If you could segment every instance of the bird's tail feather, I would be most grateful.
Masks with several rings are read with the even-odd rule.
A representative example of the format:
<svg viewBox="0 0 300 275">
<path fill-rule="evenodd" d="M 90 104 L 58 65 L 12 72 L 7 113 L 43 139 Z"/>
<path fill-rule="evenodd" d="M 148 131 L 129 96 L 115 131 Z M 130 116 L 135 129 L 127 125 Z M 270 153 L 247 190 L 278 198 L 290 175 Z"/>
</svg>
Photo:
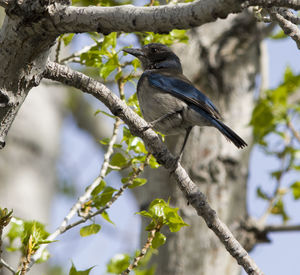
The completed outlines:
<svg viewBox="0 0 300 275">
<path fill-rule="evenodd" d="M 247 143 L 231 129 L 218 119 L 213 120 L 217 123 L 214 124 L 217 129 L 230 141 L 238 148 L 243 148 L 247 146 Z"/>
</svg>

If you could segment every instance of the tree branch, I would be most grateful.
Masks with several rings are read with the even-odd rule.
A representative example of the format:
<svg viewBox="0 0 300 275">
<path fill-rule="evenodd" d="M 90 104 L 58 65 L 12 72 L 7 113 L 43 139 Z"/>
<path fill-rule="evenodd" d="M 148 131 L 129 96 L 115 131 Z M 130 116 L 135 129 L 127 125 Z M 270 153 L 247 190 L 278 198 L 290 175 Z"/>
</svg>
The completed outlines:
<svg viewBox="0 0 300 275">
<path fill-rule="evenodd" d="M 269 12 L 272 20 L 277 21 L 280 26 L 286 35 L 290 36 L 296 43 L 298 48 L 299 50 L 300 48 L 300 31 L 298 27 L 290 21 L 286 19 L 285 18 L 284 16 L 280 14 L 280 10 L 278 8 L 274 8 L 269 9 Z"/>
<path fill-rule="evenodd" d="M 291 8 L 297 10 L 299 10 L 300 8 L 300 1 L 298 0 L 250 0 L 246 1 L 243 1 L 245 2 L 241 5 L 244 7 L 255 6 L 259 6 L 268 8 L 275 7 L 282 7 Z"/>
<path fill-rule="evenodd" d="M 48 62 L 44 76 L 47 78 L 58 81 L 81 90 L 92 95 L 104 103 L 114 115 L 119 116 L 128 126 L 132 134 L 142 138 L 150 152 L 154 155 L 158 162 L 168 169 L 188 201 L 195 209 L 199 216 L 203 217 L 208 227 L 213 230 L 229 252 L 245 270 L 249 274 L 263 274 L 256 264 L 246 251 L 235 238 L 228 228 L 218 217 L 216 213 L 209 205 L 205 196 L 190 178 L 175 157 L 170 153 L 165 145 L 161 141 L 159 137 L 152 129 L 144 130 L 148 124 L 132 110 L 121 100 L 104 85 L 96 81 L 81 73 L 74 71 L 67 67 L 52 62 Z"/>
<path fill-rule="evenodd" d="M 1 258 L 0 259 L 0 268 L 1 270 L 1 265 L 8 269 L 8 270 L 12 272 L 12 274 L 16 274 L 17 273 L 14 269 L 13 267 L 12 267 Z"/>
<path fill-rule="evenodd" d="M 147 241 L 143 247 L 141 251 L 137 257 L 135 257 L 133 263 L 129 265 L 127 269 L 123 272 L 122 271 L 122 275 L 128 275 L 133 269 L 137 267 L 143 257 L 144 257 L 151 246 L 156 233 L 159 232 L 162 226 L 162 224 L 157 224 L 154 229 L 152 229 L 149 233 L 149 237 L 148 235 Z"/>
<path fill-rule="evenodd" d="M 218 18 L 226 18 L 231 13 L 236 13 L 241 11 L 241 6 L 240 1 L 236 0 L 220 1 L 222 0 L 199 0 L 194 2 L 174 5 L 166 5 L 151 7 L 137 7 L 129 5 L 110 7 L 98 7 L 93 6 L 87 7 L 62 7 L 56 10 L 52 15 L 52 20 L 60 34 L 71 32 L 81 33 L 84 32 L 95 31 L 106 34 L 117 31 L 131 32 L 136 31 L 150 31 L 164 33 L 171 31 L 173 29 L 187 29 L 201 25 L 205 23 L 214 21 Z"/>
<path fill-rule="evenodd" d="M 294 24 L 296 25 L 300 25 L 300 18 L 292 12 L 290 10 L 283 8 L 279 8 L 278 11 L 283 17 L 284 15 L 284 18 L 290 21 Z"/>
<path fill-rule="evenodd" d="M 290 129 L 294 136 L 298 141 L 299 143 L 300 141 L 300 134 L 295 128 L 291 121 L 288 121 L 287 125 L 289 129 Z"/>
<path fill-rule="evenodd" d="M 110 156 L 112 155 L 113 151 L 113 145 L 115 144 L 117 137 L 119 126 L 122 123 L 118 117 L 115 122 L 112 136 L 109 143 L 107 151 L 104 157 L 103 163 L 101 169 L 100 174 L 88 188 L 85 192 L 77 201 L 73 206 L 70 211 L 65 217 L 63 221 L 59 227 L 49 236 L 48 235 L 47 241 L 54 241 L 61 233 L 65 232 L 70 220 L 74 217 L 81 207 L 86 201 L 90 199 L 93 190 L 98 186 L 105 176 L 108 168 Z M 30 263 L 29 268 L 41 257 L 42 253 L 49 243 L 41 244 L 40 247 L 32 257 Z"/>
<path fill-rule="evenodd" d="M 267 225 L 264 227 L 264 231 L 268 233 L 271 232 L 283 232 L 296 231 L 300 231 L 300 225 Z"/>
<path fill-rule="evenodd" d="M 123 184 L 118 191 L 113 196 L 110 201 L 106 203 L 106 205 L 102 207 L 98 210 L 96 212 L 90 213 L 85 217 L 65 227 L 61 232 L 61 234 L 74 227 L 100 214 L 101 214 L 109 208 L 110 208 L 113 203 L 120 197 L 129 186 L 133 184 L 134 179 L 143 172 L 145 167 L 149 164 L 149 159 L 150 161 L 151 154 L 148 154 L 146 158 L 144 163 L 131 175 L 127 183 Z"/>
</svg>

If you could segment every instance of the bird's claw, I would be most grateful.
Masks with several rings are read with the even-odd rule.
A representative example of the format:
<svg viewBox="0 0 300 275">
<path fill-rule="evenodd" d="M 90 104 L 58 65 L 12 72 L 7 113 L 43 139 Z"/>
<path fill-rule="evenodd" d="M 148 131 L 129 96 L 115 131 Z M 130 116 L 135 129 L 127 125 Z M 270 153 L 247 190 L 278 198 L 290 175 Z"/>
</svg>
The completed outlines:
<svg viewBox="0 0 300 275">
<path fill-rule="evenodd" d="M 153 128 L 154 125 L 150 122 L 149 124 L 148 122 L 148 125 L 144 127 L 143 128 L 142 130 L 143 132 L 151 128 Z"/>
</svg>

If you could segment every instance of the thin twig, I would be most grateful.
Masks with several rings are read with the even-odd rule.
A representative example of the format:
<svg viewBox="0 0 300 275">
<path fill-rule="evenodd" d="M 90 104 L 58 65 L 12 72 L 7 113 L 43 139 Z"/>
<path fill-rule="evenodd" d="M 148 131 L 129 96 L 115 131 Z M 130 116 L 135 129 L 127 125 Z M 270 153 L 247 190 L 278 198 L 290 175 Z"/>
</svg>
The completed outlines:
<svg viewBox="0 0 300 275">
<path fill-rule="evenodd" d="M 296 231 L 300 231 L 300 225 L 266 225 L 264 229 L 264 231 L 269 232 L 281 232 Z"/>
<path fill-rule="evenodd" d="M 287 125 L 288 127 L 292 132 L 295 138 L 300 142 L 300 135 L 299 133 L 295 128 L 291 122 L 292 121 L 288 121 Z"/>
<path fill-rule="evenodd" d="M 106 154 L 104 156 L 104 160 L 101 169 L 100 174 L 94 181 L 87 189 L 86 191 L 78 200 L 73 206 L 70 211 L 66 216 L 61 224 L 47 239 L 47 241 L 52 241 L 56 239 L 58 235 L 65 231 L 65 229 L 73 216 L 75 216 L 81 207 L 91 196 L 92 191 L 98 186 L 105 176 L 109 165 L 109 159 L 113 152 L 113 147 L 116 141 L 118 132 L 119 126 L 122 122 L 121 122 L 120 118 L 116 118 L 115 122 L 112 136 L 110 140 Z M 48 242 L 47 244 L 42 244 L 35 254 L 33 256 L 29 268 L 33 265 L 34 262 L 40 258 L 43 251 L 48 246 Z"/>
<path fill-rule="evenodd" d="M 259 220 L 259 224 L 265 224 L 267 218 L 271 212 L 279 196 L 279 191 L 281 187 L 283 175 L 287 172 L 288 168 L 285 164 L 286 158 L 284 157 L 283 156 L 282 161 L 280 167 L 282 167 L 281 173 L 277 179 L 275 188 L 273 192 L 273 195 L 270 197 L 268 205 L 266 210 Z"/>
<path fill-rule="evenodd" d="M 59 56 L 61 48 L 62 38 L 62 37 L 61 35 L 58 39 L 56 50 L 55 57 L 55 62 L 58 62 L 59 64 Z"/>
<path fill-rule="evenodd" d="M 149 233 L 149 237 L 148 235 L 147 241 L 141 251 L 139 255 L 134 259 L 133 263 L 129 265 L 127 269 L 121 274 L 124 275 L 128 275 L 133 269 L 137 267 L 140 261 L 145 255 L 151 246 L 156 233 L 159 232 L 162 226 L 162 224 L 158 223 L 156 227 L 152 230 Z"/>
<path fill-rule="evenodd" d="M 1 270 L 1 265 L 8 269 L 8 270 L 12 272 L 12 274 L 16 274 L 16 272 L 12 266 L 11 266 L 1 258 L 0 259 L 0 268 Z"/>
<path fill-rule="evenodd" d="M 84 47 L 80 50 L 60 60 L 59 64 L 66 64 L 68 62 L 77 62 L 79 61 L 75 59 L 78 58 L 79 58 L 81 54 L 86 52 L 90 50 L 93 46 L 94 47 L 103 41 L 104 38 L 102 36 L 101 38 L 97 40 L 97 42 L 90 45 Z"/>
<path fill-rule="evenodd" d="M 20 273 L 21 275 L 25 275 L 27 273 L 30 262 L 31 257 L 32 253 L 31 255 L 32 252 L 29 247 L 31 242 L 32 242 L 32 234 L 29 239 L 26 251 L 26 255 L 23 256 L 21 262 L 20 267 L 21 265 Z"/>
<path fill-rule="evenodd" d="M 111 199 L 110 201 L 106 203 L 107 204 L 95 212 L 91 213 L 90 213 L 83 218 L 65 227 L 65 228 L 61 233 L 61 234 L 74 227 L 85 222 L 86 222 L 86 220 L 90 219 L 98 215 L 103 213 L 106 210 L 111 207 L 111 206 L 123 193 L 129 186 L 133 184 L 133 180 L 141 174 L 144 170 L 144 169 L 149 163 L 151 157 L 151 153 L 148 153 L 145 160 L 138 169 L 135 169 L 133 174 L 130 177 L 127 183 L 125 183 Z"/>
</svg>

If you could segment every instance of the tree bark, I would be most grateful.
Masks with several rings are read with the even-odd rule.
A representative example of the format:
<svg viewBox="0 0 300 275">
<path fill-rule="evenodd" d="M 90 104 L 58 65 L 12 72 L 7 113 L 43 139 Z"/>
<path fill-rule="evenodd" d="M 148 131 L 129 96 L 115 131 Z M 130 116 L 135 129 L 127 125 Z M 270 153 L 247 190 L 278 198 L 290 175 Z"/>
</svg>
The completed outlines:
<svg viewBox="0 0 300 275">
<path fill-rule="evenodd" d="M 11 129 L 7 142 L 9 145 L 2 150 L 0 156 L 0 207 L 14 210 L 13 215 L 22 219 L 29 220 L 36 220 L 49 225 L 52 200 L 56 187 L 56 169 L 57 161 L 60 145 L 60 137 L 62 121 L 64 116 L 63 105 L 65 94 L 62 87 L 54 87 L 41 85 L 37 88 L 33 89 L 19 113 Z M 17 267 L 21 256 L 17 253 L 7 253 L 3 258 L 14 267 Z M 38 265 L 30 274 L 45 274 L 46 265 Z M 0 274 L 5 275 L 12 274 L 7 269 L 1 268 Z"/>
<path fill-rule="evenodd" d="M 259 72 L 259 61 L 260 55 L 259 48 L 262 34 L 251 14 L 246 12 L 237 16 L 231 16 L 226 20 L 221 20 L 190 31 L 190 39 L 187 45 L 176 45 L 175 50 L 180 55 L 185 74 L 203 91 L 209 96 L 220 110 L 226 123 L 244 139 L 248 142 L 249 148 L 240 151 L 230 143 L 215 129 L 197 127 L 193 129 L 185 150 L 182 161 L 183 165 L 193 180 L 207 196 L 209 201 L 221 219 L 229 226 L 233 223 L 246 217 L 246 187 L 249 155 L 251 144 L 251 130 L 247 125 L 250 120 L 253 103 L 253 92 L 255 88 L 255 77 Z M 188 205 L 182 194 L 170 177 L 169 173 L 164 168 L 157 170 L 147 169 L 148 184 L 143 188 L 134 190 L 138 192 L 137 199 L 143 208 L 156 197 L 167 199 L 170 197 L 173 206 L 179 207 L 182 217 L 190 226 L 175 234 L 166 232 L 167 236 L 167 243 L 160 248 L 159 255 L 152 261 L 158 264 L 156 274 L 170 274 L 174 275 L 187 274 L 240 274 L 240 269 L 237 264 L 217 238 L 210 231 L 202 220 L 198 219 L 195 211 Z M 184 137 L 167 137 L 166 142 L 169 148 L 174 154 L 178 154 Z"/>
</svg>

